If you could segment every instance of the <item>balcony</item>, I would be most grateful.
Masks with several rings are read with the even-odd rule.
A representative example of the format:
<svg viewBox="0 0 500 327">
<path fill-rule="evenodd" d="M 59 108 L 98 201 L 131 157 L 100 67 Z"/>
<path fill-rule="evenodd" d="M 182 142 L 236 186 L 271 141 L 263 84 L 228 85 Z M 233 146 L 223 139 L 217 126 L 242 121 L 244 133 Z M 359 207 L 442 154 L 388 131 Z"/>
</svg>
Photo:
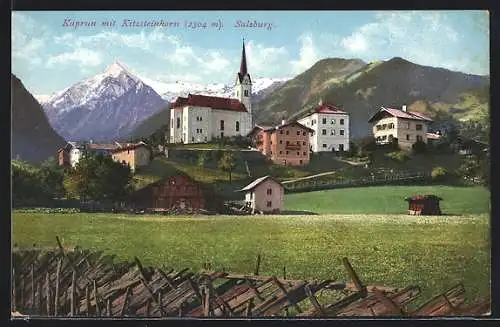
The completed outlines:
<svg viewBox="0 0 500 327">
<path fill-rule="evenodd" d="M 289 144 L 285 146 L 285 149 L 288 150 L 299 150 L 301 149 L 301 145 L 293 144 Z"/>
</svg>

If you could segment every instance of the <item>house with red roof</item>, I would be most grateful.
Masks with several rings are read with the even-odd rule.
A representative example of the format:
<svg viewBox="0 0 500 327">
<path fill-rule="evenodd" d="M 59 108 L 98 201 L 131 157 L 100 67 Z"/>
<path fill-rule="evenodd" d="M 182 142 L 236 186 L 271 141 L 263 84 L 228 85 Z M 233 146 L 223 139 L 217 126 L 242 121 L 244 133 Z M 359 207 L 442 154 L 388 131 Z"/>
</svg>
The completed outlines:
<svg viewBox="0 0 500 327">
<path fill-rule="evenodd" d="M 326 102 L 320 101 L 318 105 L 314 109 L 309 111 L 298 120 L 299 123 L 314 130 L 310 137 L 311 150 L 314 152 L 335 151 L 348 151 L 349 149 L 350 134 L 349 127 L 349 113 L 340 109 L 334 105 Z"/>
<path fill-rule="evenodd" d="M 388 144 L 392 139 L 397 138 L 399 146 L 403 149 L 411 149 L 412 145 L 419 140 L 428 143 L 428 127 L 433 121 L 433 120 L 420 112 L 408 111 L 406 105 L 403 105 L 401 109 L 388 108 L 382 107 L 367 121 L 373 124 L 373 136 L 378 144 Z"/>
<path fill-rule="evenodd" d="M 172 104 L 170 114 L 170 143 L 201 143 L 213 141 L 213 139 L 236 136 L 245 136 L 252 128 L 252 109 L 251 105 L 252 83 L 247 67 L 245 48 L 244 42 L 243 46 L 239 73 L 238 71 L 236 75 L 235 86 L 235 98 L 227 98 L 210 96 L 195 94 L 190 94 L 186 97 L 179 97 Z"/>
</svg>

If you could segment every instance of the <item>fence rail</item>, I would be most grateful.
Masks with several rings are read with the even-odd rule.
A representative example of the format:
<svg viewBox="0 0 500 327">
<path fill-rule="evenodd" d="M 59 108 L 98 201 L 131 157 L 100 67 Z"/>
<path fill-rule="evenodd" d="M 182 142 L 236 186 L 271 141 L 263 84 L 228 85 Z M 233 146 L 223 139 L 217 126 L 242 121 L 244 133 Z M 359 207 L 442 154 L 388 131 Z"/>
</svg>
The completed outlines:
<svg viewBox="0 0 500 327">
<path fill-rule="evenodd" d="M 334 180 L 322 180 L 304 179 L 293 181 L 285 181 L 283 184 L 287 193 L 305 192 L 319 190 L 340 188 L 362 186 L 368 186 L 375 185 L 399 183 L 421 181 L 428 181 L 432 178 L 431 173 L 424 172 L 410 174 L 408 173 L 378 176 L 372 176 L 356 179 Z"/>
</svg>

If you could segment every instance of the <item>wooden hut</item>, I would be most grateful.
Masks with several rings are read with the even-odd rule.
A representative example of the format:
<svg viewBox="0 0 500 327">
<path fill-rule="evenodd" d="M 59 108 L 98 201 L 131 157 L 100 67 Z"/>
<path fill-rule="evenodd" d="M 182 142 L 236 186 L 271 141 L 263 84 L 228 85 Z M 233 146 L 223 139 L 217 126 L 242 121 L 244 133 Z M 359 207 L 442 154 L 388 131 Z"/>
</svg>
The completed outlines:
<svg viewBox="0 0 500 327">
<path fill-rule="evenodd" d="M 414 195 L 405 199 L 409 203 L 408 212 L 409 215 L 441 215 L 441 210 L 439 205 L 439 201 L 443 199 L 434 195 Z"/>
<path fill-rule="evenodd" d="M 183 210 L 210 210 L 215 201 L 213 194 L 206 186 L 193 180 L 186 175 L 179 173 L 153 183 L 131 194 L 127 200 L 128 205 L 137 209 L 142 209 L 146 210 L 159 211 L 176 209 Z"/>
</svg>

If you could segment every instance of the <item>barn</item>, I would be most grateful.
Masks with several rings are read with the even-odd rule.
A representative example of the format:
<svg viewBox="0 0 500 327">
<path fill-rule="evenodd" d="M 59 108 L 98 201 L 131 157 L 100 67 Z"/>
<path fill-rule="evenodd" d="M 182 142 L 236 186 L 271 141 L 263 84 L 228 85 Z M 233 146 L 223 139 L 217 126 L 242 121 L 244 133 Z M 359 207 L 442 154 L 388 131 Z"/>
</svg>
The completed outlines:
<svg viewBox="0 0 500 327">
<path fill-rule="evenodd" d="M 441 215 L 441 210 L 438 202 L 444 199 L 434 195 L 414 195 L 405 199 L 409 203 L 408 212 L 409 215 Z"/>
<path fill-rule="evenodd" d="M 195 181 L 186 175 L 180 173 L 161 179 L 138 190 L 131 194 L 127 199 L 127 206 L 137 209 L 154 211 L 171 210 L 173 209 L 190 211 L 209 210 L 213 209 L 216 203 L 214 194 L 203 184 Z"/>
</svg>

